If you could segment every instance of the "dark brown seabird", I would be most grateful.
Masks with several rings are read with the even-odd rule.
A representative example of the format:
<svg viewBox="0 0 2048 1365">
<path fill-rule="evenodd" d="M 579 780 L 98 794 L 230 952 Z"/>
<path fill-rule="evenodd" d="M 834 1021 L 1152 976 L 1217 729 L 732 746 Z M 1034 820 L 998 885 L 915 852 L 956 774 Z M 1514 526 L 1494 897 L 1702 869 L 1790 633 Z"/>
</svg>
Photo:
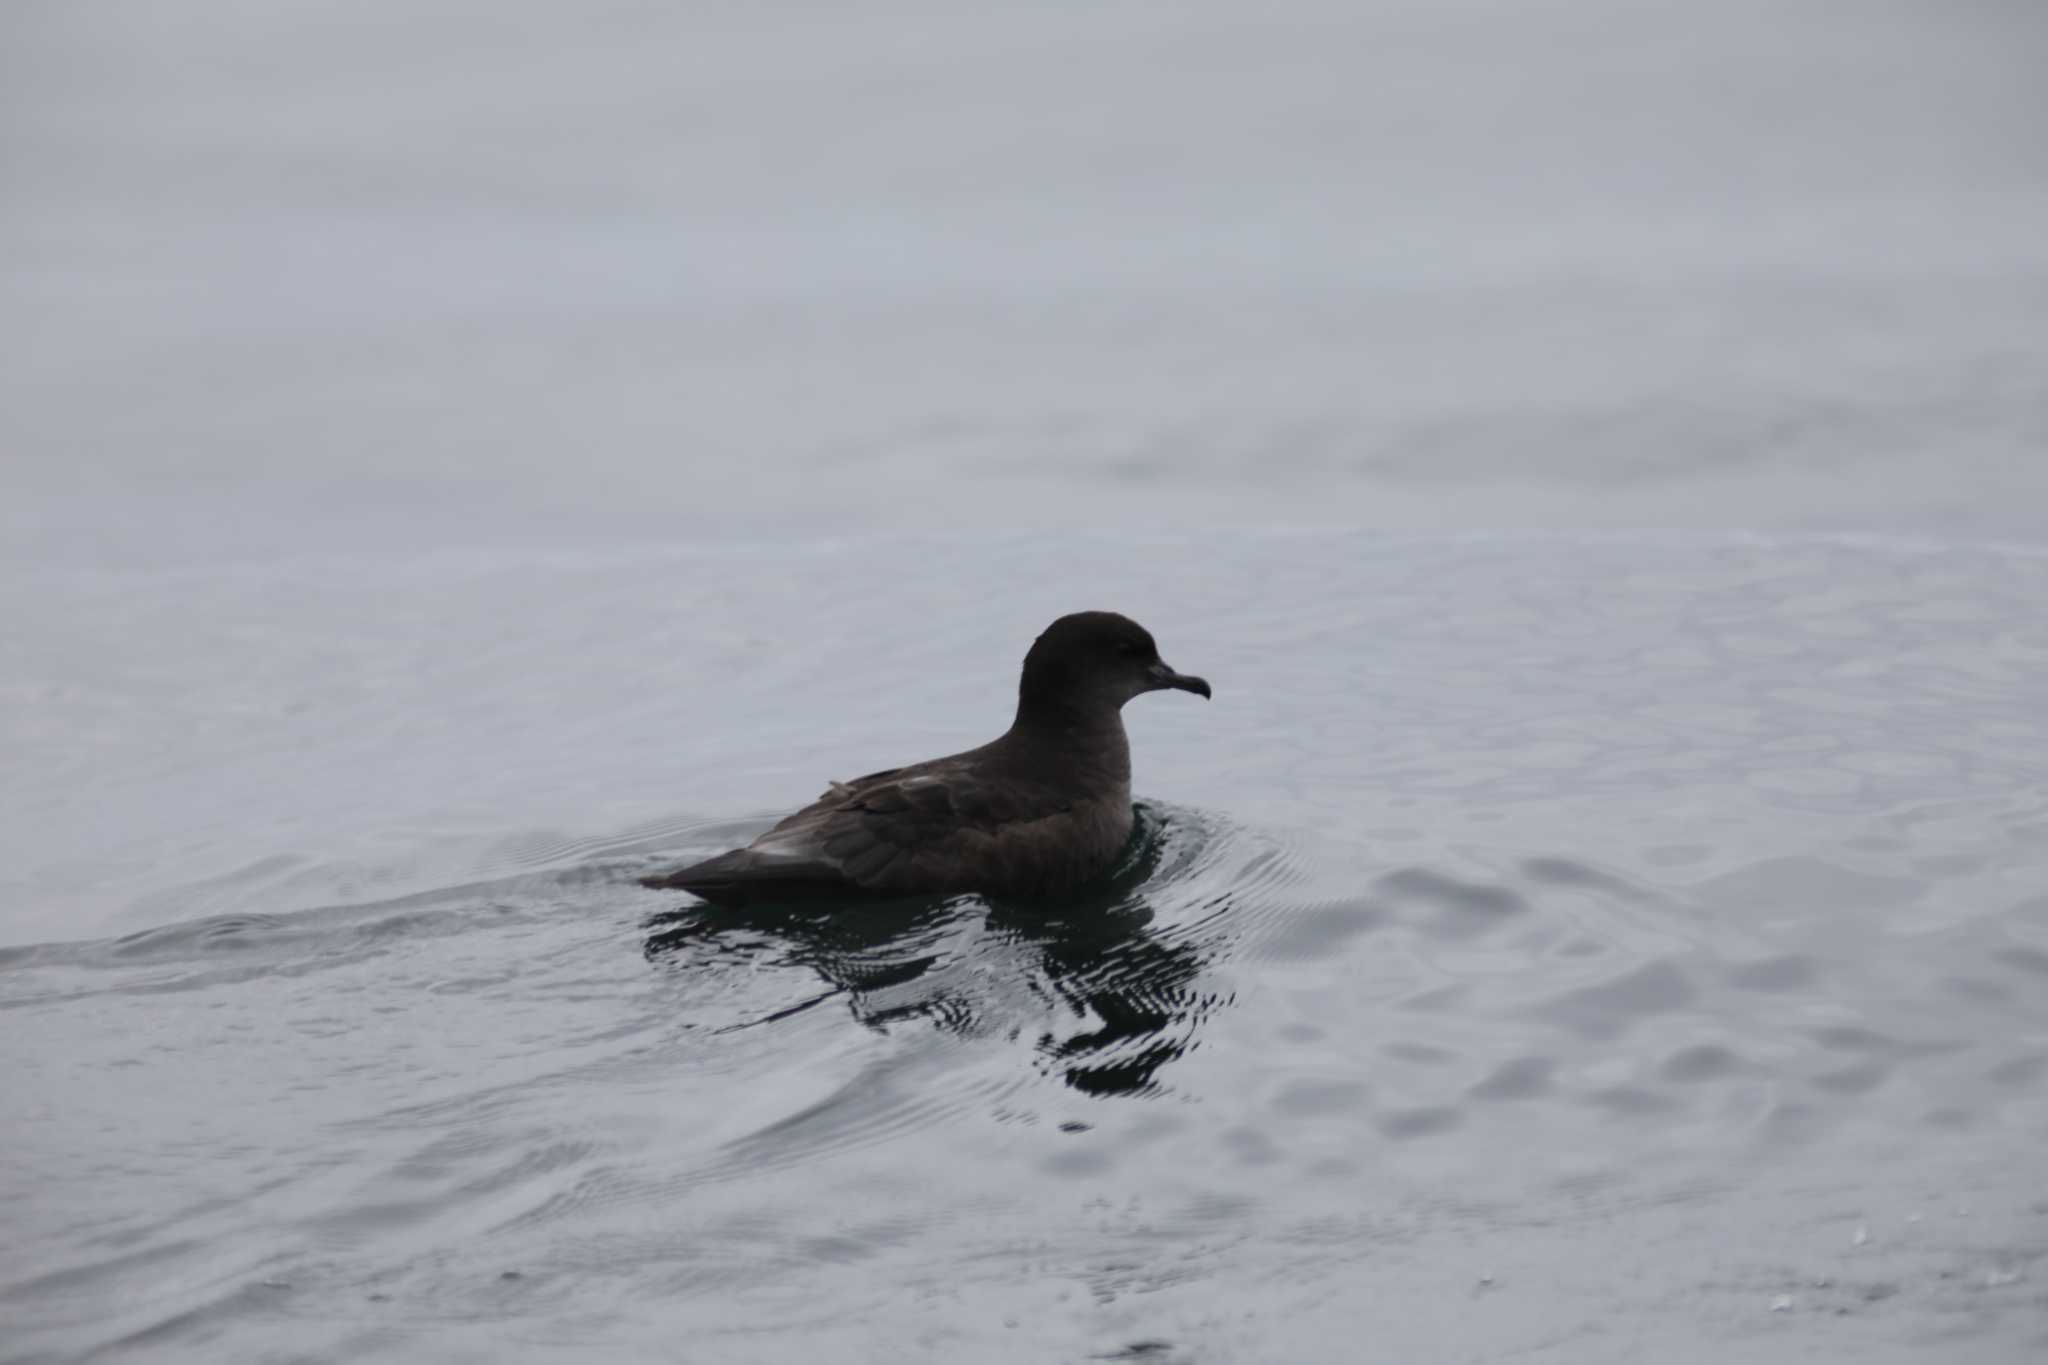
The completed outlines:
<svg viewBox="0 0 2048 1365">
<path fill-rule="evenodd" d="M 651 888 L 684 890 L 719 905 L 975 892 L 1038 899 L 1061 897 L 1106 871 L 1129 837 L 1133 825 L 1130 754 L 1120 708 L 1136 695 L 1173 688 L 1211 697 L 1207 681 L 1169 669 L 1145 628 L 1115 612 L 1083 612 L 1060 617 L 1038 637 L 1024 659 L 1015 721 L 1003 735 L 980 748 L 831 785 L 819 800 L 787 817 L 748 846 L 641 882 Z"/>
</svg>

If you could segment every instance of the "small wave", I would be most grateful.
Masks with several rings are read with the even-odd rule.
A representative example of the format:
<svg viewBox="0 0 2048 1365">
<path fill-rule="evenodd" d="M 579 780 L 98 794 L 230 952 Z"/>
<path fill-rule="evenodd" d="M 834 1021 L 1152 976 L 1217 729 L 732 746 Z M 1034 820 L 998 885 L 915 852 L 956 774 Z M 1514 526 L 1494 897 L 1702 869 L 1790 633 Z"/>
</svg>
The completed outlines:
<svg viewBox="0 0 2048 1365">
<path fill-rule="evenodd" d="M 1017 903 L 966 896 L 815 910 L 734 911 L 697 906 L 648 918 L 642 947 L 649 960 L 693 976 L 743 960 L 808 971 L 815 983 L 783 1003 L 727 1027 L 771 1027 L 833 1001 L 878 1032 L 915 1022 L 959 1039 L 1028 1038 L 1033 1071 L 1093 1097 L 1158 1094 L 1162 1070 L 1192 1049 L 1208 1018 L 1235 998 L 1213 971 L 1241 931 L 1240 915 L 1255 921 L 1271 913 L 1277 889 L 1300 877 L 1288 851 L 1205 811 L 1148 802 L 1138 805 L 1133 836 L 1111 871 L 1091 890 L 1060 904 Z"/>
</svg>

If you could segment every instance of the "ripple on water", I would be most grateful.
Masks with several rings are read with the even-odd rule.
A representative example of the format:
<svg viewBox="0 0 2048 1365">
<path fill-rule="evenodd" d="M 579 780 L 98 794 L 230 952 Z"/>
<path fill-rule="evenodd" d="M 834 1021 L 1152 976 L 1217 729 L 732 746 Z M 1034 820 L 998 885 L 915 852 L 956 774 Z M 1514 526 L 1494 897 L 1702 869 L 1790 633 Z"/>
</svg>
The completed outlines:
<svg viewBox="0 0 2048 1365">
<path fill-rule="evenodd" d="M 1207 970 L 1241 931 L 1241 906 L 1272 907 L 1255 897 L 1290 878 L 1289 861 L 1262 843 L 1196 812 L 1145 804 L 1129 852 L 1098 893 L 1059 908 L 985 902 L 977 897 L 886 903 L 820 913 L 799 910 L 735 911 L 695 905 L 649 917 L 644 952 L 667 971 L 689 974 L 727 955 L 812 974 L 819 989 L 744 1025 L 771 1024 L 795 1011 L 833 1003 L 882 1035 L 914 1023 L 955 1039 L 1029 1039 L 1034 1070 L 1080 1093 L 1099 1096 L 1149 1094 L 1162 1085 L 1161 1072 L 1191 1048 L 1208 1018 L 1230 1000 Z M 791 1133 L 812 1134 L 852 1107 L 881 1103 L 886 1113 L 896 1106 L 870 1078 L 852 1081 L 843 1095 L 782 1119 L 755 1137 L 787 1146 Z"/>
<path fill-rule="evenodd" d="M 1768 573 L 1737 553 L 1714 559 L 1722 586 L 1683 573 L 1628 582 L 1620 623 L 1594 611 L 1612 576 L 1594 573 L 1524 603 L 1500 591 L 1505 557 L 1485 549 L 1426 575 L 1388 555 L 1384 581 L 1450 597 L 1463 616 L 1320 595 L 1394 662 L 1369 678 L 1373 719 L 1335 746 L 1295 734 L 1307 693 L 1247 689 L 1254 731 L 1292 734 L 1253 776 L 1217 784 L 1258 811 L 1145 805 L 1131 854 L 1096 898 L 1057 908 L 956 899 L 821 915 L 734 915 L 649 896 L 636 873 L 746 837 L 758 820 L 656 821 L 603 837 L 500 833 L 463 849 L 462 873 L 410 897 L 305 899 L 337 874 L 309 858 L 254 862 L 179 903 L 221 910 L 120 939 L 0 952 L 0 999 L 32 1044 L 15 1126 L 34 1162 L 35 1272 L 0 1284 L 0 1298 L 66 1355 L 124 1339 L 139 1353 L 205 1352 L 223 1332 L 349 1320 L 398 1357 L 449 1325 L 601 1338 L 612 1314 L 678 1312 L 738 1330 L 1044 1289 L 1119 1315 L 1117 1341 L 1149 1340 L 1140 1318 L 1179 1286 L 1301 1281 L 1307 1294 L 1389 1247 L 1530 1248 L 1776 1167 L 1819 1187 L 1838 1175 L 1795 1158 L 1892 1143 L 1891 1165 L 1812 1217 L 1857 1218 L 1920 1168 L 1895 1152 L 1971 1154 L 2040 1126 L 2048 903 L 2038 894 L 2043 806 L 2020 759 L 2039 725 L 1931 656 L 1983 642 L 1919 621 L 1893 651 L 1833 655 L 1774 615 Z M 1765 693 L 1744 681 L 1743 660 L 1767 660 L 1804 690 Z M 1812 1226 L 1774 1227 L 1775 1243 L 1812 1249 Z M 1690 1234 L 1635 1221 L 1650 1247 Z M 2027 677 L 2017 646 L 1996 665 Z"/>
</svg>

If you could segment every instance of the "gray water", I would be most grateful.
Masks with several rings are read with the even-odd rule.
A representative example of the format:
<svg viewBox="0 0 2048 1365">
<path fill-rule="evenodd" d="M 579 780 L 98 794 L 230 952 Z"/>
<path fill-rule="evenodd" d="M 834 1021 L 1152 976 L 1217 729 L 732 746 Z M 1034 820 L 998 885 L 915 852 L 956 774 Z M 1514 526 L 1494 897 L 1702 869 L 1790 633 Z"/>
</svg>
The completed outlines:
<svg viewBox="0 0 2048 1365">
<path fill-rule="evenodd" d="M 0 1361 L 2028 1361 L 2048 1352 L 2048 162 L 2036 7 L 1992 4 L 1048 6 L 1002 13 L 892 8 L 77 4 L 11 9 L 0 54 L 0 1208 Z M 1055 614 L 1123 609 L 1218 690 L 1130 707 L 1142 830 L 1112 879 L 1073 906 L 910 903 L 857 915 L 713 915 L 633 879 L 742 840 L 834 779 L 982 742 L 1006 724 L 1022 649 Z"/>
<path fill-rule="evenodd" d="M 0 985 L 11 1020 L 8 1316 L 18 1359 L 107 1348 L 151 1359 L 791 1358 L 902 1351 L 929 1358 L 1341 1359 L 1363 1337 L 1380 1359 L 1540 1348 L 1578 1358 L 1771 1358 L 1773 1350 L 2014 1360 L 2041 1331 L 2041 1134 L 2048 1117 L 2048 799 L 2040 778 L 2048 555 L 1879 541 L 1240 534 L 864 544 L 789 552 L 658 550 L 549 561 L 334 565 L 118 584 L 129 667 L 48 700 L 64 731 L 118 750 L 124 726 L 183 722 L 125 771 L 93 752 L 30 755 L 103 773 L 108 869 L 47 843 L 39 899 L 83 915 L 132 892 L 137 866 L 195 869 L 231 848 L 274 851 L 111 912 L 123 934 L 8 952 Z M 1112 886 L 1061 912 L 958 901 L 856 916 L 710 917 L 632 877 L 745 837 L 827 777 L 972 742 L 1003 724 L 1014 645 L 1045 612 L 1056 565 L 1159 624 L 1169 656 L 1216 681 L 1216 702 L 1154 696 L 1131 708 L 1145 833 Z M 950 585 L 917 620 L 859 609 L 878 555 Z M 186 640 L 184 676 L 152 659 L 156 639 Z M 103 620 L 110 603 L 83 593 L 62 619 Z M 802 650 L 759 629 L 766 601 Z M 360 633 L 288 629 L 313 613 Z"/>
</svg>

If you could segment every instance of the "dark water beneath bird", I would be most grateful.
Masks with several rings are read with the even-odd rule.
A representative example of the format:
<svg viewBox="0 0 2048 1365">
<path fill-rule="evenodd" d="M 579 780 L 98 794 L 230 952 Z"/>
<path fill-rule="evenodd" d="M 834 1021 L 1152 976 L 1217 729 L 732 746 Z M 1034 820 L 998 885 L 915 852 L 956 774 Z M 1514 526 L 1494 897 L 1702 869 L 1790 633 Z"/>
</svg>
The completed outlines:
<svg viewBox="0 0 2048 1365">
<path fill-rule="evenodd" d="M 993 904 L 974 896 L 890 902 L 847 909 L 722 910 L 698 904 L 650 917 L 644 950 L 649 960 L 684 973 L 707 961 L 736 956 L 775 967 L 809 968 L 825 987 L 818 994 L 739 1028 L 772 1022 L 823 1004 L 840 1001 L 861 1023 L 878 1030 L 921 1022 L 968 1039 L 996 1035 L 1027 1036 L 1035 1018 L 1034 1067 L 1087 1095 L 1139 1095 L 1157 1091 L 1156 1073 L 1193 1046 L 1204 1017 L 1226 1001 L 1201 988 L 1206 964 L 1228 944 L 1233 897 L 1229 888 L 1213 889 L 1201 915 L 1185 924 L 1162 924 L 1152 898 L 1185 899 L 1178 883 L 1193 872 L 1202 855 L 1202 822 L 1197 815 L 1140 806 L 1130 843 L 1100 887 L 1058 905 Z"/>
<path fill-rule="evenodd" d="M 1078 546 L 1180 662 L 1217 682 L 1212 706 L 1133 705 L 1140 825 L 1117 871 L 1090 897 L 1053 907 L 938 898 L 831 912 L 711 910 L 633 879 L 748 836 L 773 818 L 768 796 L 973 736 L 990 688 L 952 678 L 959 641 L 847 612 L 849 548 L 795 561 L 620 556 L 492 577 L 419 628 L 447 651 L 417 661 L 450 732 L 375 728 L 395 707 L 374 689 L 311 714 L 258 707 L 299 666 L 287 637 L 265 637 L 266 675 L 206 659 L 188 697 L 161 676 L 151 695 L 202 731 L 235 702 L 243 779 L 185 789 L 174 734 L 155 739 L 129 780 L 162 795 L 154 827 L 242 861 L 161 891 L 102 935 L 0 949 L 8 1160 L 0 1177 L 0 1360 L 1219 1359 L 1436 1358 L 1431 1348 L 1770 1359 L 1778 1333 L 1821 1322 L 1844 1352 L 2002 1360 L 2039 1333 L 2048 1237 L 2048 813 L 2042 699 L 2048 559 L 2021 552 L 1828 542 L 1207 537 L 1117 569 L 1118 546 Z M 758 601 L 678 607 L 712 665 L 674 675 L 663 616 L 599 611 L 712 561 L 779 583 L 820 659 L 743 642 Z M 510 794 L 436 825 L 405 804 L 467 791 L 537 792 L 583 767 L 720 815 L 621 813 L 601 834 L 519 819 Z M 180 582 L 207 612 L 347 613 L 344 586 Z M 987 586 L 1030 581 L 1035 546 L 919 550 Z M 905 688 L 809 706 L 861 659 Z M 107 696 L 79 694 L 80 736 L 131 723 Z M 272 745 L 325 785 L 259 784 Z M 516 599 L 534 637 L 477 660 Z M 532 690 L 554 690 L 555 725 L 508 720 Z M 438 744 L 501 768 L 403 766 Z M 370 786 L 390 823 L 342 830 Z M 1012 671 L 999 619 L 966 631 Z M 81 908 L 93 884 L 50 877 Z M 333 656 L 303 662 L 339 690 Z"/>
</svg>

